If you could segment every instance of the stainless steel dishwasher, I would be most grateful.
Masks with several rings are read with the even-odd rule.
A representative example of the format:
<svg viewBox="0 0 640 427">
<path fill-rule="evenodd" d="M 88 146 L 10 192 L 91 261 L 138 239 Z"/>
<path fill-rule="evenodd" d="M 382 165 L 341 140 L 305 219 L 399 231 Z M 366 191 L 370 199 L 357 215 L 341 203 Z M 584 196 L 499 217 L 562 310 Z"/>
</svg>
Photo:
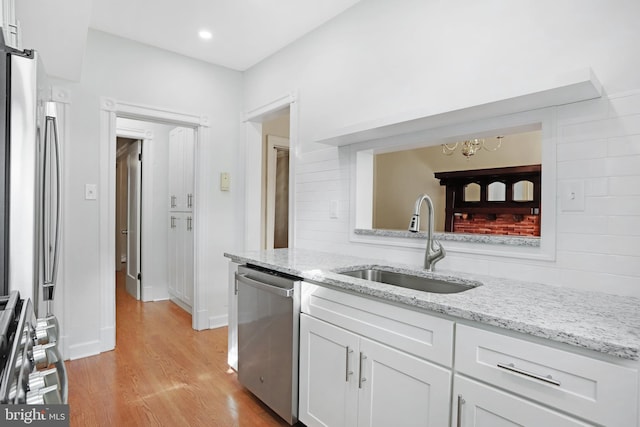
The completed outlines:
<svg viewBox="0 0 640 427">
<path fill-rule="evenodd" d="M 297 423 L 298 407 L 298 362 L 300 299 L 300 279 L 298 278 L 253 266 L 240 266 L 236 275 L 236 282 L 238 297 L 238 376 L 240 383 L 248 389 L 288 423 L 293 424 Z"/>
</svg>

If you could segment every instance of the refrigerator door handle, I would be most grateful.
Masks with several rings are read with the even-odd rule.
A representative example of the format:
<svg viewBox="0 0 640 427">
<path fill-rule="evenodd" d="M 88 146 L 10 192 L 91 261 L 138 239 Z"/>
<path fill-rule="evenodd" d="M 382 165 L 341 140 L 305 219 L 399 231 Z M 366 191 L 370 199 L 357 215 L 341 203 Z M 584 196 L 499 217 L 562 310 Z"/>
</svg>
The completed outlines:
<svg viewBox="0 0 640 427">
<path fill-rule="evenodd" d="M 55 283 L 59 262 L 61 203 L 61 183 L 60 148 L 58 135 L 57 122 L 55 111 L 55 104 L 52 102 L 48 102 L 45 124 L 43 196 L 43 205 L 46 203 L 47 189 L 50 188 L 47 184 L 48 177 L 46 171 L 48 163 L 48 154 L 51 155 L 50 151 L 53 151 L 53 155 L 55 170 L 55 187 L 55 195 L 53 198 L 55 205 L 55 222 L 53 226 L 53 242 L 47 241 L 50 234 L 45 232 L 47 230 L 45 226 L 47 218 L 43 214 L 43 247 L 45 254 L 44 258 L 45 266 L 44 272 L 43 301 L 52 301 L 54 297 Z M 53 254 L 49 254 L 50 246 L 53 243 Z M 47 307 L 50 313 L 52 308 Z"/>
</svg>

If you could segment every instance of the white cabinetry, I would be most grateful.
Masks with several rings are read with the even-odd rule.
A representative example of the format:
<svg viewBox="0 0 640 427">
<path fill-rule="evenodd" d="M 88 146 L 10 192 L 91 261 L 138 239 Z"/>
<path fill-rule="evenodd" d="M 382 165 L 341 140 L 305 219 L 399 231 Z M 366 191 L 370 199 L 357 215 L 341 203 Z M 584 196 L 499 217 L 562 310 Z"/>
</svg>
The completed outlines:
<svg viewBox="0 0 640 427">
<path fill-rule="evenodd" d="M 536 426 L 542 425 L 559 426 L 590 425 L 576 419 L 599 425 L 614 426 L 637 426 L 638 394 L 638 373 L 636 369 L 581 355 L 503 334 L 458 324 L 456 328 L 456 345 L 454 391 L 454 402 L 460 403 L 454 412 L 454 426 L 492 426 L 513 425 Z M 482 385 L 466 378 L 467 375 L 491 385 Z M 457 419 L 458 412 L 463 414 L 459 423 Z M 502 392 L 491 386 L 498 387 L 510 393 Z M 559 415 L 560 411 L 569 415 Z"/>
<path fill-rule="evenodd" d="M 194 248 L 193 225 L 193 214 L 186 212 L 171 212 L 170 217 L 168 246 L 169 290 L 170 298 L 187 311 L 191 312 L 193 300 L 194 270 Z"/>
<path fill-rule="evenodd" d="M 449 421 L 451 370 L 428 361 L 426 355 L 432 354 L 444 361 L 446 366 L 451 364 L 452 322 L 364 298 L 303 283 L 300 343 L 300 388 L 299 419 L 309 427 L 318 426 L 336 427 L 345 426 L 445 426 Z"/>
<path fill-rule="evenodd" d="M 192 212 L 194 201 L 194 163 L 195 133 L 193 129 L 179 127 L 174 129 L 170 132 L 169 169 L 169 206 L 171 211 L 186 212 Z"/>
<path fill-rule="evenodd" d="M 192 312 L 194 280 L 194 216 L 193 212 L 194 200 L 194 165 L 195 131 L 189 128 L 177 127 L 170 132 L 169 139 L 169 213 L 170 220 L 169 231 L 168 266 L 169 272 L 169 292 L 171 300 L 186 310 Z"/>
<path fill-rule="evenodd" d="M 452 426 L 497 427 L 545 426 L 564 427 L 593 426 L 560 413 L 490 386 L 456 375 L 454 382 L 454 401 L 457 407 L 457 412 L 454 417 Z"/>
<path fill-rule="evenodd" d="M 2 5 L 0 9 L 1 16 L 0 17 L 0 25 L 2 26 L 5 43 L 9 46 L 16 48 L 20 48 L 20 39 L 19 24 L 16 19 L 15 12 L 15 0 L 1 0 Z"/>
</svg>

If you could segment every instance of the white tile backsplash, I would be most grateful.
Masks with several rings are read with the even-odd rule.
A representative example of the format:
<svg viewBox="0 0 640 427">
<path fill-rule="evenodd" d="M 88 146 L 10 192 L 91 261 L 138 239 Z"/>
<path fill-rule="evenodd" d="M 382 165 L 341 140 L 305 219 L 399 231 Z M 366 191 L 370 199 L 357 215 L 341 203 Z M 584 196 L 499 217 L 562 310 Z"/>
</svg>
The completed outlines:
<svg viewBox="0 0 640 427">
<path fill-rule="evenodd" d="M 558 107 L 556 111 L 557 181 L 582 179 L 585 183 L 585 210 L 581 212 L 562 212 L 560 202 L 557 207 L 556 260 L 542 261 L 456 253 L 451 253 L 437 266 L 441 268 L 528 280 L 557 285 L 640 297 L 640 92 L 621 95 Z M 425 250 L 350 241 L 349 203 L 350 189 L 349 177 L 351 168 L 349 149 L 329 147 L 299 155 L 296 165 L 296 241 L 297 247 L 379 258 L 420 265 Z M 338 219 L 329 219 L 330 200 L 339 200 L 340 211 Z"/>
</svg>

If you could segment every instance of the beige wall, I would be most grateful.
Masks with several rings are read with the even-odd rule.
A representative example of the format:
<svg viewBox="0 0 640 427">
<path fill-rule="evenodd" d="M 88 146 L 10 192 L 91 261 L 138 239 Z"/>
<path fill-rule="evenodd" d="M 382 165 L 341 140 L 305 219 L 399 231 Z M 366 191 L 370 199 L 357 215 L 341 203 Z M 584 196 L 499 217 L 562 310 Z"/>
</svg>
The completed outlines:
<svg viewBox="0 0 640 427">
<path fill-rule="evenodd" d="M 374 187 L 373 228 L 407 230 L 416 199 L 421 193 L 427 193 L 433 199 L 435 214 L 435 231 L 444 231 L 444 217 L 445 189 L 434 176 L 435 172 L 479 169 L 536 164 L 541 164 L 541 156 L 540 131 L 529 132 L 504 136 L 501 148 L 496 153 L 483 150 L 468 158 L 462 155 L 459 147 L 451 156 L 443 155 L 441 145 L 376 155 L 374 162 Z M 493 138 L 488 138 L 486 143 L 489 148 L 494 147 L 496 142 Z M 426 229 L 427 221 L 421 221 L 421 229 Z M 423 215 L 426 215 L 426 208 L 423 208 Z"/>
</svg>

